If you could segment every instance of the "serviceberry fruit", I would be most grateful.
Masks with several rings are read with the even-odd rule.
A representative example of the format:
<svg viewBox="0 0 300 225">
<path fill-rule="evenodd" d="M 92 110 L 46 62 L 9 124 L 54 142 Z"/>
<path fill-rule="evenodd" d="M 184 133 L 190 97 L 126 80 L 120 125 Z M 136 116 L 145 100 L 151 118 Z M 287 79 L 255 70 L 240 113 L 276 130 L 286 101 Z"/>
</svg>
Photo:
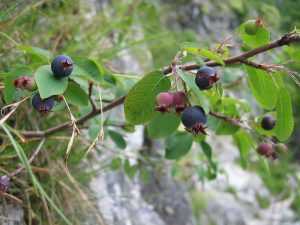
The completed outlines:
<svg viewBox="0 0 300 225">
<path fill-rule="evenodd" d="M 261 127 L 265 130 L 271 130 L 275 127 L 276 121 L 272 116 L 268 115 L 266 116 L 264 116 L 261 121 Z"/>
<path fill-rule="evenodd" d="M 205 129 L 206 129 L 205 125 L 207 121 L 207 118 L 204 111 L 202 107 L 198 106 L 190 106 L 192 107 L 187 107 L 182 113 L 181 120 L 187 131 L 188 131 L 194 134 L 198 134 L 201 133 L 206 134 Z"/>
<path fill-rule="evenodd" d="M 32 99 L 32 105 L 38 112 L 43 113 L 47 113 L 51 111 L 51 110 L 54 106 L 55 102 L 53 97 L 50 97 L 45 99 L 41 99 L 40 95 L 38 93 L 34 95 Z"/>
<path fill-rule="evenodd" d="M 36 89 L 37 88 L 36 83 L 33 77 L 27 76 L 21 76 L 14 80 L 14 86 L 17 88 L 21 89 L 25 89 L 29 91 L 32 91 Z"/>
<path fill-rule="evenodd" d="M 195 82 L 201 91 L 202 90 L 206 90 L 210 89 L 213 85 L 215 83 L 219 80 L 219 78 L 215 69 L 211 67 L 205 66 L 203 66 L 198 70 L 195 78 Z"/>
<path fill-rule="evenodd" d="M 10 178 L 8 176 L 4 175 L 0 177 L 0 192 L 7 192 L 9 188 L 10 184 Z"/>
<path fill-rule="evenodd" d="M 166 92 L 160 92 L 156 97 L 156 110 L 162 112 L 167 112 L 172 107 L 174 99 L 174 95 L 172 93 Z"/>
<path fill-rule="evenodd" d="M 174 92 L 173 95 L 173 106 L 174 106 L 177 113 L 180 113 L 181 112 L 186 108 L 187 104 L 187 97 L 185 93 L 181 91 L 177 92 Z"/>
<path fill-rule="evenodd" d="M 59 55 L 53 61 L 52 60 L 51 67 L 54 77 L 59 78 L 63 78 L 68 76 L 72 73 L 73 69 L 73 63 L 72 59 L 68 56 L 64 55 Z"/>
<path fill-rule="evenodd" d="M 259 18 L 255 19 L 257 20 L 250 20 L 246 21 L 244 27 L 246 34 L 250 35 L 254 35 L 258 32 L 258 28 L 263 26 L 263 21 Z"/>
<path fill-rule="evenodd" d="M 285 144 L 281 143 L 278 143 L 274 145 L 275 150 L 277 151 L 275 152 L 282 153 L 287 153 L 288 152 L 288 148 Z"/>
<path fill-rule="evenodd" d="M 272 157 L 273 154 L 274 156 L 274 152 L 273 145 L 270 143 L 262 143 L 258 145 L 257 149 L 257 153 L 263 156 L 268 157 Z"/>
</svg>

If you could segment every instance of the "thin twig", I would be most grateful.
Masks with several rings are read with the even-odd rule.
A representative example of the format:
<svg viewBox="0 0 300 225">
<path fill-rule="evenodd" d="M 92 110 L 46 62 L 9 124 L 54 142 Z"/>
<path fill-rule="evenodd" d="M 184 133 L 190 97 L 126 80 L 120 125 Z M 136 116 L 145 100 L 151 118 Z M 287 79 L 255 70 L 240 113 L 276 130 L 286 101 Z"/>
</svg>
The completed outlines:
<svg viewBox="0 0 300 225">
<path fill-rule="evenodd" d="M 92 110 L 96 110 L 97 107 L 96 106 L 92 98 L 93 86 L 93 82 L 89 82 L 88 92 L 89 100 L 91 104 L 92 108 Z"/>
<path fill-rule="evenodd" d="M 241 120 L 229 117 L 219 113 L 213 112 L 209 112 L 210 115 L 217 118 L 225 121 L 231 124 L 242 128 L 247 128 L 242 124 Z"/>
</svg>

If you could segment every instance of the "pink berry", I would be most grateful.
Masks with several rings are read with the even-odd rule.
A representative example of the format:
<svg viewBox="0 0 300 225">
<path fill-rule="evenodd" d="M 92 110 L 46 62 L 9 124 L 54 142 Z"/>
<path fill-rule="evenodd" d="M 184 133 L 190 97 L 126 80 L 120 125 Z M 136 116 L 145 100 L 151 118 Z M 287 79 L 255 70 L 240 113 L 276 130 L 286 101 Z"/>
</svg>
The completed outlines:
<svg viewBox="0 0 300 225">
<path fill-rule="evenodd" d="M 185 93 L 181 91 L 173 93 L 173 105 L 175 108 L 176 112 L 181 112 L 186 108 L 187 104 L 187 98 Z"/>
<path fill-rule="evenodd" d="M 257 153 L 264 156 L 268 157 L 272 157 L 272 156 L 274 152 L 273 145 L 269 143 L 261 143 L 257 148 Z"/>
<path fill-rule="evenodd" d="M 172 105 L 173 105 L 174 99 L 174 95 L 172 93 L 166 92 L 160 92 L 156 97 L 156 110 L 162 112 L 170 111 L 169 110 Z"/>
<path fill-rule="evenodd" d="M 25 89 L 29 91 L 32 91 L 36 89 L 37 88 L 36 83 L 33 77 L 27 76 L 21 76 L 14 80 L 14 86 L 17 88 L 21 89 Z"/>
</svg>

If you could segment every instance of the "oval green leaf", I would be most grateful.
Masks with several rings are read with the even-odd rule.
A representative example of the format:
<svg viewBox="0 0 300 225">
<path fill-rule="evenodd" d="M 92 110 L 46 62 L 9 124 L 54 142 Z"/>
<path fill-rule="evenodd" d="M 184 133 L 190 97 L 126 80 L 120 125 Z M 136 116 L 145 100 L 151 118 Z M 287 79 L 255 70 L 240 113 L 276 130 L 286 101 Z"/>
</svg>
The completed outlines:
<svg viewBox="0 0 300 225">
<path fill-rule="evenodd" d="M 280 90 L 276 107 L 277 119 L 275 129 L 274 127 L 276 136 L 280 141 L 284 141 L 288 139 L 292 133 L 294 128 L 294 124 L 293 113 L 291 98 L 289 93 L 285 88 L 281 88 Z"/>
<path fill-rule="evenodd" d="M 270 32 L 264 27 L 259 27 L 257 28 L 257 32 L 253 35 L 249 35 L 245 30 L 245 23 L 241 25 L 238 30 L 238 33 L 240 37 L 246 46 L 248 46 L 251 48 L 259 47 L 260 46 L 269 43 L 270 39 Z"/>
<path fill-rule="evenodd" d="M 277 102 L 278 88 L 276 85 L 272 76 L 265 71 L 246 66 L 246 70 L 248 75 L 248 80 L 249 86 L 254 96 L 260 105 L 264 108 L 270 110 L 274 108 Z"/>
<path fill-rule="evenodd" d="M 38 68 L 35 74 L 35 78 L 37 85 L 41 98 L 47 98 L 54 95 L 60 95 L 64 93 L 67 88 L 68 84 L 68 79 L 66 78 L 60 79 L 56 79 L 53 75 L 50 66 L 46 65 Z"/>
<path fill-rule="evenodd" d="M 81 89 L 80 85 L 79 85 L 74 82 L 69 82 L 66 92 L 64 93 L 65 99 L 66 97 L 67 102 L 77 106 L 84 106 L 88 105 L 88 103 L 89 99 L 87 93 L 83 90 Z"/>
<path fill-rule="evenodd" d="M 202 57 L 207 58 L 210 60 L 212 60 L 224 66 L 225 65 L 223 60 L 221 56 L 216 52 L 210 50 L 197 47 L 197 44 L 195 43 L 185 42 L 183 45 L 183 50 L 188 52 L 189 53 L 196 55 L 198 55 Z"/>
<path fill-rule="evenodd" d="M 121 149 L 125 149 L 127 145 L 125 140 L 121 134 L 115 131 L 111 130 L 109 130 L 108 133 L 113 142 L 117 145 L 116 146 L 120 148 Z"/>
<path fill-rule="evenodd" d="M 248 159 L 250 150 L 253 148 L 254 144 L 254 142 L 252 138 L 249 133 L 248 133 L 243 130 L 239 130 L 239 132 L 235 133 L 233 136 L 234 141 L 239 150 L 240 154 L 240 163 L 243 168 L 246 169 L 248 164 Z"/>
<path fill-rule="evenodd" d="M 157 114 L 150 122 L 147 127 L 147 129 L 148 133 L 151 138 L 162 138 L 168 136 L 174 132 L 175 131 L 176 131 L 180 123 L 180 118 L 178 115 L 171 113 L 157 113 Z"/>
<path fill-rule="evenodd" d="M 166 146 L 165 157 L 168 159 L 174 159 L 176 160 L 182 157 L 188 153 L 191 148 L 193 141 L 193 137 L 190 133 L 184 132 L 178 132 L 173 135 L 167 138 L 166 141 Z"/>
<path fill-rule="evenodd" d="M 135 84 L 128 94 L 126 98 L 124 107 L 125 115 L 127 121 L 132 124 L 142 124 L 152 119 L 155 114 L 155 98 L 157 94 L 163 91 L 167 91 L 170 87 L 170 82 L 168 78 L 159 71 L 154 72 L 150 73 L 142 78 L 139 82 Z"/>
<path fill-rule="evenodd" d="M 97 62 L 95 60 L 86 58 L 75 58 L 74 61 L 75 62 L 74 69 L 70 78 L 77 76 L 84 78 L 87 80 L 92 80 L 96 82 L 100 82 L 103 80 L 103 76 L 105 72 L 104 68 Z"/>
</svg>

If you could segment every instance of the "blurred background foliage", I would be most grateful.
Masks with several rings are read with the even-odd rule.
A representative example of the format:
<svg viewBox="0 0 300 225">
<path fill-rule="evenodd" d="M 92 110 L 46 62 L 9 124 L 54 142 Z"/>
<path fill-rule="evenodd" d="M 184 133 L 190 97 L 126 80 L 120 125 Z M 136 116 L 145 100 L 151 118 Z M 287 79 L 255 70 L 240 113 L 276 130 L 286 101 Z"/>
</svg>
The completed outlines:
<svg viewBox="0 0 300 225">
<path fill-rule="evenodd" d="M 261 17 L 272 31 L 272 39 L 276 38 L 281 34 L 300 26 L 300 5 L 298 1 L 292 0 L 223 0 L 199 1 L 203 3 L 195 11 L 194 0 L 113 0 L 109 1 L 77 0 L 14 0 L 10 1 L 0 0 L 0 71 L 5 72 L 11 71 L 11 66 L 16 67 L 24 65 L 29 65 L 32 71 L 45 62 L 25 47 L 33 46 L 48 50 L 53 55 L 65 53 L 75 58 L 82 56 L 92 58 L 106 65 L 110 70 L 123 73 L 116 68 L 111 68 L 111 62 L 120 58 L 124 52 L 130 52 L 139 62 L 144 71 L 148 72 L 170 64 L 172 60 L 184 42 L 198 42 L 207 47 L 212 47 L 229 36 L 234 36 L 235 28 L 247 19 Z M 271 192 L 276 195 L 287 189 L 285 197 L 290 195 L 289 176 L 296 176 L 299 182 L 300 130 L 300 102 L 299 87 L 289 80 L 293 98 L 296 128 L 294 135 L 289 144 L 291 152 L 275 164 L 270 164 L 269 172 L 266 172 L 264 163 L 253 163 L 249 168 L 260 175 Z M 51 177 L 39 176 L 40 181 L 57 204 L 65 210 L 66 215 L 73 219 L 86 211 L 73 205 L 80 205 L 82 195 L 78 197 L 67 188 L 60 187 L 74 186 L 73 180 L 68 179 L 57 160 L 63 156 L 67 141 L 55 147 L 62 150 L 50 153 L 56 142 L 50 139 L 47 143 L 48 152 L 40 161 L 40 167 L 46 166 L 50 171 Z M 87 165 L 80 163 L 85 150 L 78 147 L 70 157 L 70 170 L 76 171 L 74 176 L 79 183 L 86 183 L 96 172 L 93 168 L 82 170 L 78 169 Z M 38 198 L 31 197 L 30 202 L 32 213 L 37 220 L 42 221 L 47 211 L 47 207 L 37 200 Z M 217 27 L 210 27 L 206 22 L 206 16 L 213 17 L 230 17 L 232 22 L 228 28 L 221 30 Z M 291 59 L 299 62 L 300 56 L 299 51 L 286 47 L 281 57 L 276 57 L 275 61 L 287 63 Z M 28 198 L 18 189 L 25 188 L 30 193 L 31 184 L 19 179 L 12 190 L 12 194 L 24 199 Z M 7 160 L 15 159 L 14 150 L 6 147 L 5 155 L 1 153 L 1 168 L 6 168 Z M 202 208 L 205 200 L 191 191 L 196 212 Z M 67 115 L 63 115 L 59 118 L 54 118 L 42 126 L 47 128 L 52 124 L 56 124 L 67 119 Z M 300 216 L 300 189 L 295 197 L 293 206 Z M 123 89 L 115 90 L 117 96 L 127 92 L 128 88 L 125 84 Z M 178 173 L 173 173 L 182 179 L 189 176 L 183 170 Z M 300 63 L 292 63 L 291 66 L 300 71 Z M 12 122 L 21 123 L 23 118 L 29 115 L 24 115 Z M 29 152 L 32 146 L 27 145 L 25 150 Z M 268 204 L 261 199 L 257 199 L 264 204 Z M 115 160 L 116 166 L 119 161 Z M 128 81 L 130 87 L 132 82 Z"/>
</svg>

